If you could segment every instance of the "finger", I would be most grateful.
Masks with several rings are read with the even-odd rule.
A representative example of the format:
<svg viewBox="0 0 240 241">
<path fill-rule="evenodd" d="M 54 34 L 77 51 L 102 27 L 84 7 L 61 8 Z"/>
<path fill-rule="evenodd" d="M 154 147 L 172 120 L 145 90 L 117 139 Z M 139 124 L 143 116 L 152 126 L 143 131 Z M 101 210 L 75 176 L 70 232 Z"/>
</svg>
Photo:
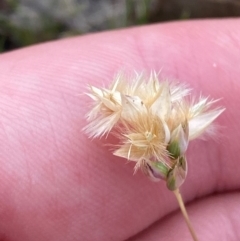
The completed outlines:
<svg viewBox="0 0 240 241">
<path fill-rule="evenodd" d="M 81 236 L 85 240 L 111 239 L 120 240 L 135 234 L 177 207 L 174 199 L 166 189 L 164 183 L 153 184 L 140 174 L 132 177 L 132 165 L 125 165 L 126 161 L 114 158 L 105 146 L 101 145 L 101 141 L 91 141 L 80 131 L 85 124 L 83 117 L 89 107 L 81 94 L 88 83 L 100 85 L 104 82 L 109 82 L 116 71 L 124 66 L 128 70 L 163 69 L 161 74 L 186 81 L 198 90 L 217 98 L 224 97 L 223 104 L 228 110 L 219 120 L 222 125 L 227 125 L 222 134 L 228 136 L 220 144 L 212 142 L 203 143 L 197 142 L 192 145 L 188 157 L 190 169 L 187 181 L 183 188 L 184 196 L 189 200 L 217 191 L 231 190 L 239 188 L 237 177 L 239 166 L 235 157 L 237 142 L 231 142 L 240 136 L 235 120 L 240 115 L 236 111 L 236 98 L 238 94 L 237 82 L 239 57 L 235 41 L 240 35 L 236 27 L 239 21 L 211 22 L 179 23 L 140 28 L 88 36 L 46 44 L 7 54 L 1 56 L 1 114 L 1 144 L 1 200 L 3 213 L 1 227 L 8 235 L 14 229 L 14 238 L 21 237 L 26 241 L 28 237 L 36 237 L 40 240 L 45 240 L 51 236 L 52 240 L 65 240 Z M 229 30 L 234 30 L 234 36 L 229 36 Z M 16 217 L 12 222 L 11 212 Z M 23 225 L 28 227 L 27 235 Z"/>
<path fill-rule="evenodd" d="M 239 240 L 240 236 L 239 225 L 239 220 L 240 210 L 238 206 L 240 199 L 239 193 L 229 193 L 220 195 L 212 196 L 208 198 L 202 199 L 192 204 L 187 207 L 196 233 L 199 240 L 207 240 L 211 241 L 222 240 L 231 240 L 235 241 Z M 141 241 L 176 240 L 182 240 L 191 241 L 192 239 L 183 218 L 181 213 L 177 211 L 143 231 L 143 232 L 128 240 L 129 241 L 135 241 L 133 240 Z"/>
</svg>

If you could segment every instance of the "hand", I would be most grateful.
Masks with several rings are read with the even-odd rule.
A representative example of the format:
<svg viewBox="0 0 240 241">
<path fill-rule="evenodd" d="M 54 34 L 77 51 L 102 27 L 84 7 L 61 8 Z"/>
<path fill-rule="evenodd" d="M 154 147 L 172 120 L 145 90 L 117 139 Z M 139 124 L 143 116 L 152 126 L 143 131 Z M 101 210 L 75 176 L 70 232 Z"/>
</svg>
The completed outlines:
<svg viewBox="0 0 240 241">
<path fill-rule="evenodd" d="M 239 178 L 240 168 L 238 155 L 240 132 L 239 125 L 240 67 L 240 39 L 239 20 L 177 22 L 89 35 L 39 45 L 0 55 L 0 125 L 0 239 L 15 241 L 68 241 L 129 240 L 133 241 L 182 240 L 192 240 L 173 194 L 165 186 L 165 182 L 153 183 L 140 173 L 133 176 L 133 164 L 126 164 L 126 160 L 114 157 L 105 145 L 106 140 L 90 140 L 81 130 L 85 124 L 84 115 L 89 108 L 87 98 L 84 93 L 88 83 L 100 86 L 110 83 L 115 73 L 121 69 L 126 71 L 163 70 L 161 75 L 187 83 L 198 93 L 216 98 L 222 98 L 219 103 L 227 108 L 217 122 L 223 127 L 220 132 L 219 140 L 197 141 L 190 144 L 188 152 L 189 173 L 186 181 L 181 190 L 187 206 L 192 223 L 200 240 L 240 240 L 240 209 Z"/>
</svg>

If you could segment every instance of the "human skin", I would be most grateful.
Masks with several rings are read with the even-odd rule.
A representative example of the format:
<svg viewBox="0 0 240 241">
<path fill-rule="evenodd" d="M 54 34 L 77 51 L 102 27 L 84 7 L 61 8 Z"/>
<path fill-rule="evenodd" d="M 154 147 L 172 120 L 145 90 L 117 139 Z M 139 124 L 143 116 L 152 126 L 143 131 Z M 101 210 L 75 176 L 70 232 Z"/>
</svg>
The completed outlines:
<svg viewBox="0 0 240 241">
<path fill-rule="evenodd" d="M 170 79 L 176 79 L 189 85 L 196 94 L 209 95 L 213 98 L 223 98 L 218 102 L 227 109 L 216 121 L 221 127 L 213 140 L 204 141 L 200 140 L 190 143 L 187 153 L 189 168 L 188 176 L 181 189 L 193 225 L 200 240 L 240 240 L 240 181 L 239 177 L 240 169 L 238 154 L 240 133 L 239 127 L 240 65 L 240 20 L 213 20 L 170 23 L 88 35 L 39 45 L 0 55 L 0 230 L 0 240 L 9 241 L 79 241 L 117 240 L 145 241 L 192 240 L 184 222 L 173 194 L 167 190 L 164 182 L 153 183 L 140 172 L 133 176 L 133 163 L 126 164 L 126 160 L 114 157 L 106 144 L 110 140 L 91 140 L 81 131 L 85 124 L 84 115 L 90 108 L 87 96 L 82 95 L 86 90 L 88 84 L 100 86 L 109 84 L 117 71 L 161 70 L 161 75 Z"/>
</svg>

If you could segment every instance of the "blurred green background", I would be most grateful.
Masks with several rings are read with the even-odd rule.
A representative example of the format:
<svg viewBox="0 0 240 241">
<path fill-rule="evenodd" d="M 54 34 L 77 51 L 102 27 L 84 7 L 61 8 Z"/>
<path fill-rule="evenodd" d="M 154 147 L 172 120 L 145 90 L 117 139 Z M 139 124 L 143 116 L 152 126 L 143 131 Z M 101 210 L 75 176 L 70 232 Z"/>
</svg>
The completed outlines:
<svg viewBox="0 0 240 241">
<path fill-rule="evenodd" d="M 175 20 L 179 20 L 199 18 L 212 18 L 235 17 L 240 16 L 240 0 L 0 0 L 0 52 L 3 52 L 45 41 L 76 35 L 130 26 Z"/>
</svg>

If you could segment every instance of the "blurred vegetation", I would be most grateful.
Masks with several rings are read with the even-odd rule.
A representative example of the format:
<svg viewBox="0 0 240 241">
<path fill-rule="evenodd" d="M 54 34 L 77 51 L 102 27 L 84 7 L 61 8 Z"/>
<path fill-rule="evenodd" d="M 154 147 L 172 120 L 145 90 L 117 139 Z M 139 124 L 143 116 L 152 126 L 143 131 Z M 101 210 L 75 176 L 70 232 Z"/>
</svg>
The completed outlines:
<svg viewBox="0 0 240 241">
<path fill-rule="evenodd" d="M 41 42 L 86 33 L 137 25 L 175 20 L 180 20 L 196 18 L 209 18 L 240 17 L 240 0 L 124 0 L 43 0 L 39 1 L 35 0 L 0 0 L 0 52 L 7 51 Z"/>
</svg>

